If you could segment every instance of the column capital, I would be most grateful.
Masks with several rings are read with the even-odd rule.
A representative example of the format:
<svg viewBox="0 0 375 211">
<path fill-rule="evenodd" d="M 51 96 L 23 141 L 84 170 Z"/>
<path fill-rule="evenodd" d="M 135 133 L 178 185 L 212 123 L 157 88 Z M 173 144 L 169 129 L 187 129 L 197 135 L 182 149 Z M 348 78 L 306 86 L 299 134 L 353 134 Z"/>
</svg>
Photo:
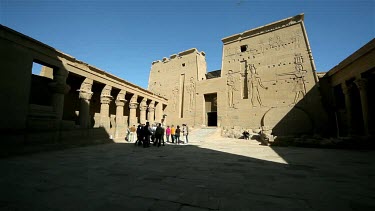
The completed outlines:
<svg viewBox="0 0 375 211">
<path fill-rule="evenodd" d="M 148 109 L 149 112 L 153 112 L 155 109 L 155 107 L 153 107 L 149 106 Z"/>
<path fill-rule="evenodd" d="M 123 107 L 127 101 L 124 99 L 117 99 L 115 102 L 116 106 L 122 106 Z"/>
<path fill-rule="evenodd" d="M 79 90 L 79 98 L 82 99 L 87 100 L 91 100 L 91 98 L 93 94 L 93 92 L 84 90 Z"/>
<path fill-rule="evenodd" d="M 147 110 L 147 106 L 144 106 L 140 105 L 140 111 L 146 111 Z"/>
<path fill-rule="evenodd" d="M 350 90 L 352 89 L 353 85 L 351 84 L 349 85 L 344 82 L 341 84 L 341 85 L 344 95 L 346 95 L 350 94 Z"/>
<path fill-rule="evenodd" d="M 138 107 L 138 103 L 132 102 L 129 103 L 129 108 L 132 109 L 136 109 Z"/>
<path fill-rule="evenodd" d="M 109 104 L 112 100 L 113 97 L 111 96 L 101 96 L 100 99 L 101 104 Z"/>
<path fill-rule="evenodd" d="M 360 79 L 356 79 L 354 82 L 359 90 L 362 91 L 364 89 L 366 89 L 368 80 L 364 78 L 358 78 Z"/>
<path fill-rule="evenodd" d="M 117 100 L 124 101 L 126 102 L 128 100 L 125 99 L 126 91 L 125 90 L 121 90 L 118 94 L 116 98 L 116 102 Z"/>
<path fill-rule="evenodd" d="M 93 94 L 93 92 L 91 90 L 93 84 L 93 80 L 92 79 L 86 78 L 82 83 L 79 90 L 76 91 L 79 91 L 79 98 L 82 99 L 87 100 L 91 100 L 91 98 Z"/>
</svg>

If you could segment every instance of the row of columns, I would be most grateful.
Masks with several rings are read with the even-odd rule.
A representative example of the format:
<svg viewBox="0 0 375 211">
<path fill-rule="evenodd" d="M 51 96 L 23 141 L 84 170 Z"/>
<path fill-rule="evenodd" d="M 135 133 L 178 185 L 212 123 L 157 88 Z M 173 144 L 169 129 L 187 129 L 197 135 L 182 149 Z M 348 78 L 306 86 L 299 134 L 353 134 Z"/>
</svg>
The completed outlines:
<svg viewBox="0 0 375 211">
<path fill-rule="evenodd" d="M 369 115 L 368 102 L 367 83 L 367 79 L 363 78 L 359 78 L 354 81 L 354 84 L 352 84 L 342 83 L 341 86 L 345 97 L 345 101 L 347 118 L 347 122 L 349 135 L 352 135 L 352 114 L 352 103 L 351 89 L 354 85 L 358 88 L 360 96 L 361 102 L 363 124 L 364 126 L 364 135 L 368 136 L 369 135 Z"/>
<path fill-rule="evenodd" d="M 80 106 L 79 117 L 79 121 L 81 128 L 90 128 L 90 123 L 89 121 L 90 117 L 90 101 L 93 94 L 92 90 L 93 81 L 92 79 L 86 78 L 81 85 L 79 90 Z M 121 137 L 125 130 L 127 126 L 127 118 L 124 114 L 124 107 L 127 101 L 125 98 L 126 91 L 121 89 L 115 100 L 116 108 L 115 137 Z M 99 126 L 105 128 L 109 130 L 111 121 L 109 115 L 109 107 L 110 103 L 113 99 L 113 96 L 111 96 L 112 86 L 106 85 L 103 89 L 100 96 L 100 120 Z M 148 120 L 150 122 L 155 122 L 155 100 L 152 100 L 148 106 L 147 103 L 147 99 L 148 98 L 144 97 L 139 106 L 140 114 L 139 123 L 143 124 Z M 129 125 L 136 125 L 138 122 L 136 114 L 137 114 L 138 102 L 138 95 L 134 93 L 130 100 L 129 105 Z M 157 106 L 159 115 L 158 120 L 159 121 L 164 117 L 162 107 L 162 103 L 158 103 Z M 148 111 L 147 116 L 147 120 L 146 119 L 146 111 Z"/>
</svg>

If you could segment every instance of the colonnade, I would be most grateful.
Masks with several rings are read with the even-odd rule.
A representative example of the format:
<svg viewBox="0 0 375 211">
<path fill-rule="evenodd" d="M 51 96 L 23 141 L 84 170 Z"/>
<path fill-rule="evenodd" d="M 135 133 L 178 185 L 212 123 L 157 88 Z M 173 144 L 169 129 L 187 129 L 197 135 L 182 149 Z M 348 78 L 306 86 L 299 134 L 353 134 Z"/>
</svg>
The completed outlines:
<svg viewBox="0 0 375 211">
<path fill-rule="evenodd" d="M 166 104 L 160 100 L 158 96 L 154 96 L 145 90 L 141 90 L 138 92 L 131 90 L 120 89 L 116 97 L 111 95 L 113 86 L 105 85 L 101 91 L 100 96 L 100 113 L 95 115 L 95 126 L 105 128 L 107 132 L 111 131 L 115 138 L 126 136 L 126 128 L 131 125 L 144 124 L 147 122 L 153 123 L 158 122 L 158 123 L 165 122 L 165 117 L 163 108 L 165 108 Z M 89 78 L 85 78 L 77 91 L 79 92 L 79 128 L 87 129 L 91 127 L 90 105 L 92 97 L 94 93 L 92 89 L 95 80 Z M 56 113 L 58 114 L 58 119 L 62 120 L 64 109 L 64 96 L 69 90 L 69 85 L 66 84 L 66 80 L 69 72 L 63 69 L 53 72 L 60 75 L 58 77 L 54 77 L 54 82 L 51 86 L 55 94 L 53 95 L 52 104 Z M 114 122 L 111 121 L 110 112 L 110 105 L 113 100 L 115 101 L 116 111 Z M 127 103 L 126 95 L 131 97 L 127 108 L 124 107 Z M 128 112 L 129 116 L 125 116 L 124 111 L 129 108 Z"/>
<path fill-rule="evenodd" d="M 369 132 L 369 113 L 368 94 L 367 92 L 368 88 L 367 84 L 367 80 L 368 79 L 359 77 L 352 82 L 349 83 L 345 82 L 341 84 L 341 87 L 343 91 L 345 98 L 346 115 L 348 131 L 349 135 L 352 135 L 353 131 L 353 104 L 352 106 L 353 98 L 353 90 L 354 86 L 356 87 L 359 93 L 361 106 L 363 123 L 364 135 L 370 135 Z"/>
</svg>

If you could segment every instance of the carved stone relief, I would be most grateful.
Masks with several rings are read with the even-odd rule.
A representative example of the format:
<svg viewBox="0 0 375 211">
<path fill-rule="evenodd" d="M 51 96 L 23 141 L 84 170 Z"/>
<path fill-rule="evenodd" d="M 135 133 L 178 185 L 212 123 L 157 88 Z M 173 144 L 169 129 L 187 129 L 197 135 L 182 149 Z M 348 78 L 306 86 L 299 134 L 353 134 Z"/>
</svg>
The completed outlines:
<svg viewBox="0 0 375 211">
<path fill-rule="evenodd" d="M 234 92 L 238 90 L 236 86 L 236 82 L 237 82 L 234 76 L 234 74 L 232 70 L 230 70 L 228 71 L 227 80 L 227 86 L 228 98 L 229 108 L 234 108 Z"/>
<path fill-rule="evenodd" d="M 292 104 L 296 104 L 299 98 L 301 97 L 303 98 L 304 97 L 306 93 L 305 82 L 305 75 L 307 72 L 303 67 L 303 58 L 301 54 L 300 53 L 296 53 L 294 58 L 295 70 L 296 71 L 279 74 L 276 75 L 279 76 L 284 76 L 291 75 L 294 82 L 294 86 L 292 90 L 294 93 L 295 91 L 295 96 L 293 101 Z"/>
<path fill-rule="evenodd" d="M 188 88 L 187 90 L 189 94 L 189 111 L 193 111 L 192 110 L 194 107 L 195 94 L 196 90 L 195 92 L 196 87 L 195 84 L 194 79 L 192 76 L 190 79 L 190 83 Z"/>
<path fill-rule="evenodd" d="M 264 86 L 263 85 L 261 79 L 259 75 L 256 70 L 256 68 L 254 64 L 249 64 L 249 69 L 248 67 L 249 73 L 248 75 L 247 73 L 248 91 L 248 96 L 250 97 L 252 106 L 255 107 L 256 107 L 255 100 L 256 99 L 260 106 L 265 106 L 262 104 L 261 97 L 259 91 L 259 87 L 260 87 L 267 90 L 269 88 Z"/>
<path fill-rule="evenodd" d="M 172 95 L 171 97 L 172 101 L 172 105 L 173 111 L 176 111 L 177 103 L 178 103 L 179 93 L 179 85 L 180 84 L 176 83 L 174 89 L 172 91 Z"/>
</svg>

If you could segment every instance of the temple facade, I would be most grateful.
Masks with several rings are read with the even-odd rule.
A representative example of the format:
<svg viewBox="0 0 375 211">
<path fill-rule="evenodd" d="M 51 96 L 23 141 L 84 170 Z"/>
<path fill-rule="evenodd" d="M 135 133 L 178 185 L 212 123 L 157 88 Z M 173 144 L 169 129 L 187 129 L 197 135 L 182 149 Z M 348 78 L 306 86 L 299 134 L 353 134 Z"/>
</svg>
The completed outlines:
<svg viewBox="0 0 375 211">
<path fill-rule="evenodd" d="M 152 63 L 149 82 L 149 90 L 169 99 L 169 105 L 165 111 L 170 123 L 191 125 L 199 127 L 204 126 L 216 126 L 222 128 L 224 134 L 231 131 L 258 130 L 278 135 L 291 135 L 311 133 L 324 133 L 327 117 L 322 105 L 314 62 L 303 20 L 305 15 L 301 14 L 257 28 L 223 38 L 223 52 L 221 70 L 207 72 L 205 57 L 205 53 L 193 48 Z"/>
</svg>

